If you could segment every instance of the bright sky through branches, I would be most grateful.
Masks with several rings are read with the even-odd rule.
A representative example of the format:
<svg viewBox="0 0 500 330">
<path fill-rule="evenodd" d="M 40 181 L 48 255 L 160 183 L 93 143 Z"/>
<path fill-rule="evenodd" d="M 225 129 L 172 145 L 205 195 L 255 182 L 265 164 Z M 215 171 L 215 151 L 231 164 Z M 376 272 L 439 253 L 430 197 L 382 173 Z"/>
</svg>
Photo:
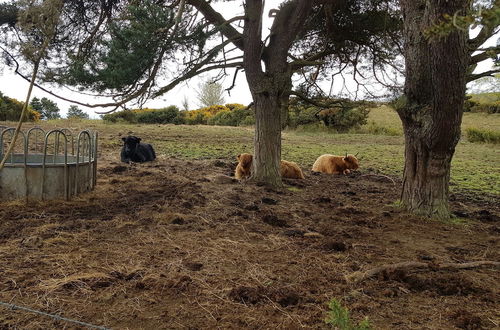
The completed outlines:
<svg viewBox="0 0 500 330">
<path fill-rule="evenodd" d="M 196 77 L 186 82 L 181 84 L 169 92 L 156 99 L 147 102 L 143 107 L 158 108 L 165 107 L 171 105 L 175 105 L 182 109 L 182 104 L 184 97 L 188 100 L 191 108 L 195 108 L 197 103 L 197 94 L 196 92 L 201 81 L 211 78 L 216 72 L 206 74 L 202 77 Z M 0 65 L 0 90 L 4 95 L 21 100 L 24 100 L 29 83 L 19 76 L 14 74 L 12 68 L 9 68 L 4 65 Z M 249 104 L 251 101 L 251 97 L 245 77 L 243 72 L 239 72 L 235 86 L 231 91 L 230 95 L 226 93 L 225 96 L 226 103 L 236 103 Z M 111 101 L 111 99 L 98 98 L 73 92 L 67 89 L 53 86 L 44 85 L 44 87 L 63 97 L 86 103 L 102 103 Z M 214 3 L 213 6 L 221 11 L 226 19 L 242 14 L 243 10 L 240 0 L 230 3 L 224 2 Z M 46 97 L 56 102 L 61 110 L 61 114 L 64 118 L 71 103 L 59 99 L 35 87 L 32 97 Z M 277 0 L 275 1 L 266 1 L 266 6 L 264 12 L 264 25 L 263 29 L 264 39 L 268 32 L 273 20 L 266 15 L 270 9 L 275 8 L 283 1 Z M 99 118 L 94 111 L 105 111 L 110 109 L 100 108 L 87 108 L 79 105 L 77 106 L 90 115 L 91 118 Z M 231 85 L 233 79 L 234 69 L 228 69 L 226 78 L 221 82 L 225 89 Z M 488 60 L 480 64 L 475 72 L 485 71 L 492 66 L 492 61 Z M 328 93 L 330 81 L 326 80 L 323 87 Z M 498 36 L 489 40 L 488 44 L 494 45 Z M 350 88 L 354 89 L 352 81 L 346 81 L 346 85 Z M 340 80 L 334 84 L 335 90 L 340 89 Z M 0 4 L 10 1 L 4 0 L 0 0 Z M 167 81 L 158 79 L 159 82 L 167 83 Z M 25 75 L 29 76 L 29 72 Z"/>
</svg>

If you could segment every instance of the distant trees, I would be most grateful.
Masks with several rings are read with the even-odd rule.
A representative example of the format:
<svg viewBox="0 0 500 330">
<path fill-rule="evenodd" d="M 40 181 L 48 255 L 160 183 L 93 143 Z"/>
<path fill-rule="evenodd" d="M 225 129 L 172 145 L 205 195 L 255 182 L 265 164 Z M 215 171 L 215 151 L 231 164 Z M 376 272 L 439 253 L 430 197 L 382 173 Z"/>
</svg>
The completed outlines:
<svg viewBox="0 0 500 330">
<path fill-rule="evenodd" d="M 208 107 L 213 105 L 224 104 L 225 100 L 223 94 L 224 92 L 223 87 L 220 83 L 207 80 L 199 85 L 199 89 L 197 95 L 200 107 Z"/>
<path fill-rule="evenodd" d="M 189 101 L 187 97 L 188 96 L 184 96 L 183 100 L 182 101 L 182 107 L 184 111 L 185 109 L 185 111 L 189 110 Z"/>
<path fill-rule="evenodd" d="M 77 106 L 75 105 L 71 105 L 68 110 L 67 117 L 69 119 L 74 118 L 85 119 L 89 119 L 89 115 L 82 110 Z"/>
<path fill-rule="evenodd" d="M 49 120 L 53 119 L 57 119 L 61 118 L 60 114 L 60 110 L 57 104 L 51 100 L 45 97 L 40 98 L 34 97 L 30 103 L 30 106 L 35 110 L 41 114 L 41 119 Z"/>
</svg>

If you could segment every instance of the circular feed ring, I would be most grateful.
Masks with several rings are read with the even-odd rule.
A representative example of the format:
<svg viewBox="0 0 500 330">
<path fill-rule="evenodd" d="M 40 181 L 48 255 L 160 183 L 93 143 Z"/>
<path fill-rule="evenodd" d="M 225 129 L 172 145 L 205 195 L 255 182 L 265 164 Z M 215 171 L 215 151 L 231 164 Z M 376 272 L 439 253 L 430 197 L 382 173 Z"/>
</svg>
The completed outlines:
<svg viewBox="0 0 500 330">
<path fill-rule="evenodd" d="M 57 129 L 46 131 L 39 127 L 34 127 L 25 132 L 20 132 L 13 151 L 8 157 L 4 167 L 0 172 L 0 200 L 4 201 L 22 198 L 31 199 L 68 199 L 83 192 L 93 190 L 96 184 L 97 166 L 97 151 L 98 133 L 88 130 L 84 130 L 75 135 L 68 129 Z M 15 129 L 11 128 L 0 127 L 0 159 L 3 158 L 13 137 Z"/>
</svg>

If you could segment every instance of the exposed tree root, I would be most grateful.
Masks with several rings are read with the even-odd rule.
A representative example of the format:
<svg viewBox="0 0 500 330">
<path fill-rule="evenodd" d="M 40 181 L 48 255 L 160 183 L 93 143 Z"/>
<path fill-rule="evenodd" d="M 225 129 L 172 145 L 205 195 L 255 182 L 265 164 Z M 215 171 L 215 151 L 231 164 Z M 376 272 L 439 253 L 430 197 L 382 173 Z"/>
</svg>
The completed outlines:
<svg viewBox="0 0 500 330">
<path fill-rule="evenodd" d="M 386 272 L 392 272 L 396 270 L 405 270 L 416 269 L 433 270 L 456 269 L 464 269 L 475 268 L 485 266 L 500 267 L 500 262 L 492 261 L 479 261 L 464 263 L 440 263 L 442 264 L 409 261 L 399 263 L 383 265 L 366 271 L 358 271 L 350 274 L 345 277 L 348 282 L 353 282 L 355 283 L 363 281 L 378 274 Z"/>
<path fill-rule="evenodd" d="M 372 176 L 376 176 L 386 178 L 392 182 L 394 186 L 396 186 L 396 182 L 390 177 L 386 175 L 378 174 L 365 174 L 360 176 L 361 177 Z"/>
</svg>

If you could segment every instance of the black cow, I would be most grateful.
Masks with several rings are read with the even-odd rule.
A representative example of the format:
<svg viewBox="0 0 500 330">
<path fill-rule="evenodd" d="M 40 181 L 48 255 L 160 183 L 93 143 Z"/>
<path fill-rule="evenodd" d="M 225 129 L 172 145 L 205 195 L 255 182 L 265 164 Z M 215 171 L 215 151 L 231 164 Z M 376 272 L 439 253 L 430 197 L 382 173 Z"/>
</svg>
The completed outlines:
<svg viewBox="0 0 500 330">
<path fill-rule="evenodd" d="M 154 160 L 156 157 L 155 151 L 151 145 L 146 143 L 141 143 L 141 138 L 133 136 L 123 137 L 124 145 L 121 151 L 121 161 L 126 163 L 135 162 L 145 162 Z"/>
</svg>

